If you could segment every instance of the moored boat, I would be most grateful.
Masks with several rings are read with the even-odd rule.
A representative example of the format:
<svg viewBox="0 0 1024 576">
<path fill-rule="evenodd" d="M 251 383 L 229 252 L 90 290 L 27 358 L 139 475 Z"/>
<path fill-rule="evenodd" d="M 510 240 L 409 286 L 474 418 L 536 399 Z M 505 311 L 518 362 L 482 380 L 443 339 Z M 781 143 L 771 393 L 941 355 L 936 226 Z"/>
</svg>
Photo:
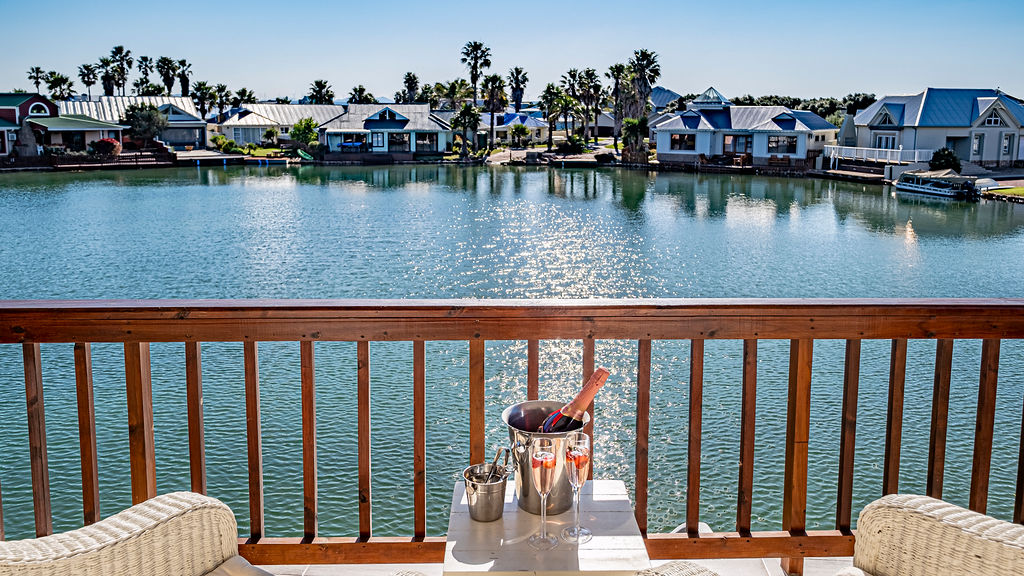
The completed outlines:
<svg viewBox="0 0 1024 576">
<path fill-rule="evenodd" d="M 908 171 L 900 175 L 894 185 L 900 191 L 912 192 L 944 197 L 969 200 L 977 200 L 980 195 L 975 185 L 976 177 L 963 176 L 950 169 L 934 171 Z"/>
</svg>

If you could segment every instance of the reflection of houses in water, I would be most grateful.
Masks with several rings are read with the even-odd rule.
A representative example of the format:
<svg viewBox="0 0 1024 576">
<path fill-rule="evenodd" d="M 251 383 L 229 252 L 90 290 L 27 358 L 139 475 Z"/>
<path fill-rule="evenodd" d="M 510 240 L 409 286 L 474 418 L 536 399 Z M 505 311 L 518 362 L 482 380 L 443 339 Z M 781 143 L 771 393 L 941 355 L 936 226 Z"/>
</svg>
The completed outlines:
<svg viewBox="0 0 1024 576">
<path fill-rule="evenodd" d="M 654 194 L 674 197 L 677 206 L 686 214 L 718 218 L 724 217 L 730 204 L 759 205 L 780 215 L 787 215 L 794 204 L 803 207 L 822 202 L 829 187 L 826 182 L 814 179 L 788 179 L 755 177 L 743 175 L 718 175 L 665 172 L 658 173 L 654 186 Z"/>
</svg>

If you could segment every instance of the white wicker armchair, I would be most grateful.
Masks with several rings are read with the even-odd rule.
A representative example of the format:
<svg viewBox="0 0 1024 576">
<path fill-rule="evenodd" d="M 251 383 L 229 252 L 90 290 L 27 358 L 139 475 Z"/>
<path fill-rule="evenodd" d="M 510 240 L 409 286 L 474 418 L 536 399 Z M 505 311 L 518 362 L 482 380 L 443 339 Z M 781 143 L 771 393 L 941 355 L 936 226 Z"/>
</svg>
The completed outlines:
<svg viewBox="0 0 1024 576">
<path fill-rule="evenodd" d="M 87 527 L 64 533 L 28 540 L 0 542 L 0 576 L 105 576 L 134 575 L 161 576 L 166 575 L 199 576 L 211 573 L 225 576 L 266 575 L 270 574 L 252 566 L 237 555 L 237 526 L 232 511 L 219 500 L 190 492 L 177 492 L 153 498 Z"/>
<path fill-rule="evenodd" d="M 864 508 L 859 517 L 855 548 L 854 567 L 842 570 L 836 576 L 931 576 L 935 575 L 994 576 L 1024 574 L 1024 526 L 999 520 L 929 497 L 913 495 L 890 495 L 875 501 Z"/>
</svg>

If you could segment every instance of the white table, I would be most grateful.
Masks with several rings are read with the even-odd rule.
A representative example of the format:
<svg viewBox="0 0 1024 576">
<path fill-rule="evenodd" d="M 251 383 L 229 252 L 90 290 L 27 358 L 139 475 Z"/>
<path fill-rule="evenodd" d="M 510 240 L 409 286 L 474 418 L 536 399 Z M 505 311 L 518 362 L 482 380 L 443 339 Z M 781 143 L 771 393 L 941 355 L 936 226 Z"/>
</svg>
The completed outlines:
<svg viewBox="0 0 1024 576">
<path fill-rule="evenodd" d="M 602 480 L 588 482 L 582 492 L 582 509 L 581 524 L 594 532 L 593 540 L 580 546 L 560 540 L 555 550 L 537 551 L 529 546 L 527 539 L 539 530 L 541 518 L 521 510 L 515 500 L 515 487 L 511 478 L 507 487 L 502 519 L 486 523 L 474 522 L 469 515 L 464 483 L 456 483 L 452 501 L 443 572 L 447 576 L 522 576 L 529 575 L 562 576 L 578 574 L 600 576 L 634 576 L 636 571 L 651 567 L 643 539 L 639 531 L 625 485 L 622 481 Z M 574 521 L 574 510 L 548 517 L 548 532 L 557 535 Z"/>
</svg>

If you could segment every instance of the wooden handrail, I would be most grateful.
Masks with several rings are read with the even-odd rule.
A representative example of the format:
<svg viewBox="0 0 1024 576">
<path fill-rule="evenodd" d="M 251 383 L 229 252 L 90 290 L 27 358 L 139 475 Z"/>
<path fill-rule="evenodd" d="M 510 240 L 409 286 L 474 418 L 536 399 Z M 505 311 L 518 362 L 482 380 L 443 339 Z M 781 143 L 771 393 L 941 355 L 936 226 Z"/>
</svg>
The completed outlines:
<svg viewBox="0 0 1024 576">
<path fill-rule="evenodd" d="M 952 355 L 955 339 L 983 339 L 970 496 L 970 507 L 984 512 L 987 502 L 1001 339 L 1024 339 L 1024 299 L 847 299 L 841 300 L 685 299 L 621 300 L 438 300 L 246 300 L 0 301 L 0 343 L 23 345 L 36 532 L 52 532 L 39 347 L 41 343 L 74 342 L 83 482 L 83 511 L 86 524 L 100 517 L 89 343 L 124 343 L 133 502 L 151 497 L 156 491 L 149 347 L 152 342 L 185 343 L 190 470 L 193 490 L 203 491 L 206 485 L 202 411 L 201 342 L 243 342 L 249 494 L 249 537 L 240 539 L 241 554 L 259 563 L 388 562 L 397 557 L 413 562 L 440 562 L 444 553 L 444 539 L 426 535 L 425 341 L 460 340 L 468 343 L 469 367 L 466 381 L 471 459 L 484 459 L 486 341 L 527 340 L 527 396 L 537 397 L 541 339 L 574 339 L 583 341 L 582 378 L 594 370 L 598 339 L 625 339 L 638 341 L 635 457 L 636 517 L 652 558 L 697 558 L 780 557 L 788 571 L 801 572 L 803 557 L 851 555 L 855 536 L 850 529 L 861 343 L 865 339 L 891 340 L 883 490 L 898 490 L 904 385 L 908 339 L 935 340 L 937 345 L 927 480 L 929 494 L 941 497 Z M 409 341 L 413 345 L 413 538 L 380 537 L 372 531 L 370 433 L 371 341 Z M 314 351 L 315 341 L 357 341 L 358 465 L 358 538 L 324 538 L 318 531 Z M 262 444 L 257 348 L 260 341 L 300 342 L 302 419 L 303 534 L 288 539 L 264 536 Z M 678 534 L 649 534 L 647 528 L 652 340 L 689 340 L 691 352 L 686 520 L 688 531 Z M 702 389 L 705 340 L 743 340 L 743 367 L 736 533 L 699 534 Z M 806 531 L 806 515 L 812 351 L 815 339 L 843 339 L 846 345 L 835 531 Z M 757 346 L 760 339 L 791 340 L 781 532 L 751 532 L 757 376 Z M 1024 522 L 1024 464 L 1020 462 L 1013 519 Z"/>
</svg>

